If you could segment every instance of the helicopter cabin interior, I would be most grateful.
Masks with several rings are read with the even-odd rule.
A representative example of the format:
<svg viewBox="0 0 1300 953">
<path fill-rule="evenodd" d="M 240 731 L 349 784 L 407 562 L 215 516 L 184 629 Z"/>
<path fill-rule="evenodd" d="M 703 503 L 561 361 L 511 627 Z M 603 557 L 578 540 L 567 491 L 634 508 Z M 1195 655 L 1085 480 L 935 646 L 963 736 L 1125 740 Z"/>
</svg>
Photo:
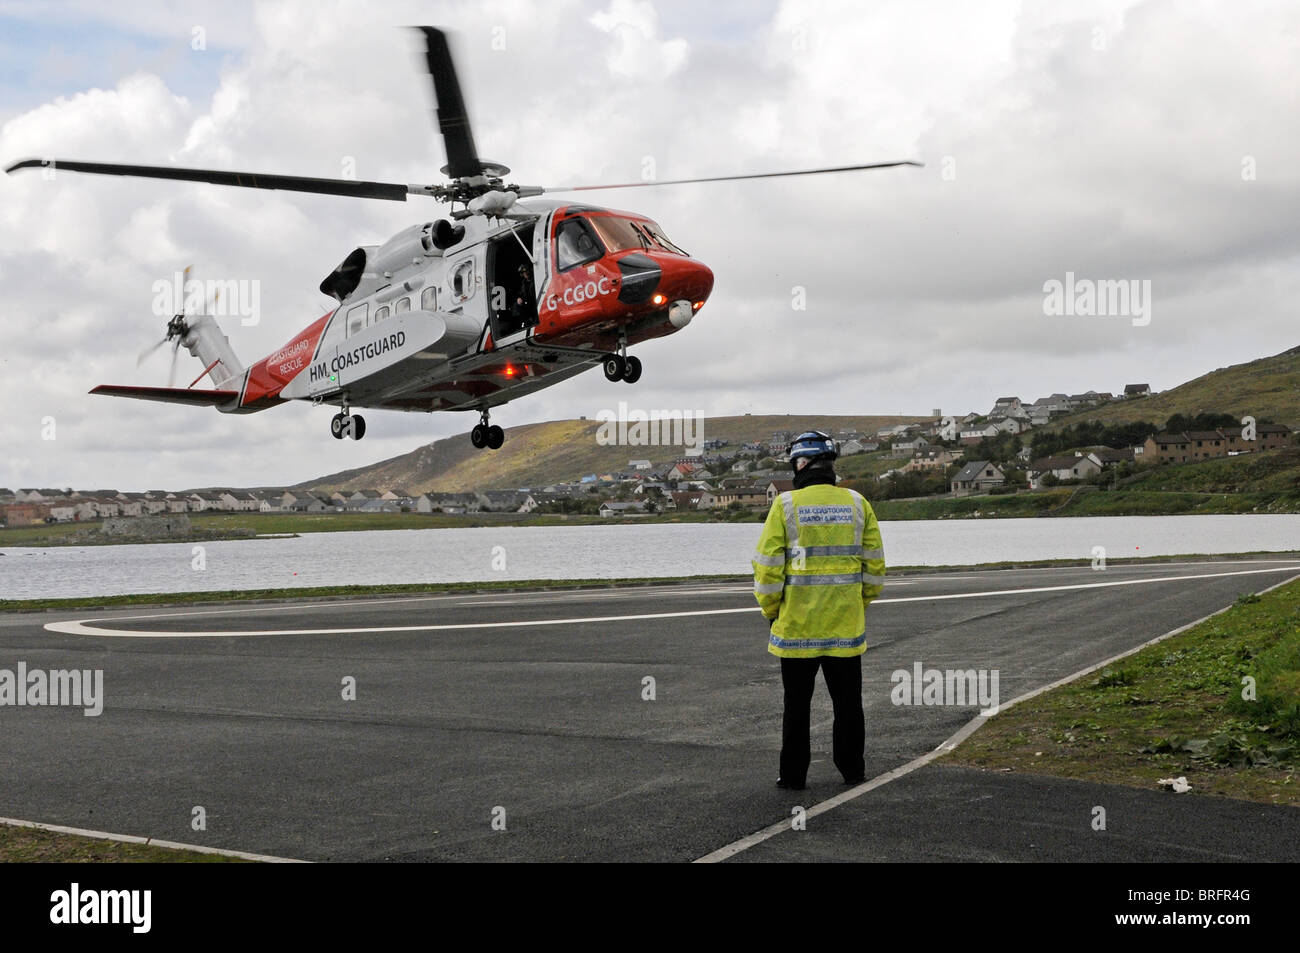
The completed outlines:
<svg viewBox="0 0 1300 953">
<path fill-rule="evenodd" d="M 493 238 L 488 244 L 487 255 L 488 286 L 492 289 L 489 305 L 492 339 L 499 342 L 538 324 L 535 268 L 527 249 L 533 246 L 534 224 L 528 223 Z"/>
</svg>

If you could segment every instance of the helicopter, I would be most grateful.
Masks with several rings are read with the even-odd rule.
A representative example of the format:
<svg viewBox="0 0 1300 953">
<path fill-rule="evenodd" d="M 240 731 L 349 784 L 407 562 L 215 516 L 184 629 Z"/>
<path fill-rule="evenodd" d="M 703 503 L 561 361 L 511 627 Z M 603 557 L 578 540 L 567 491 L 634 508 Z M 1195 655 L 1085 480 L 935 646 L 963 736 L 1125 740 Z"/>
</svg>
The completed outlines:
<svg viewBox="0 0 1300 953">
<path fill-rule="evenodd" d="M 184 309 L 168 321 L 161 344 L 184 347 L 205 369 L 189 386 L 98 385 L 91 394 L 214 407 L 222 413 L 247 414 L 297 399 L 341 408 L 329 422 L 333 438 L 360 440 L 367 428 L 356 408 L 414 412 L 477 411 L 480 420 L 469 433 L 473 447 L 496 450 L 504 443 L 504 430 L 490 421 L 490 410 L 601 365 L 608 381 L 636 383 L 643 365 L 628 347 L 687 327 L 709 298 L 715 281 L 711 269 L 670 240 L 660 225 L 647 216 L 578 202 L 536 199 L 544 194 L 811 175 L 921 165 L 909 160 L 796 171 L 548 188 L 507 183 L 508 166 L 479 157 L 447 36 L 440 28 L 423 26 L 425 60 L 435 96 L 435 113 L 447 156 L 443 184 L 410 184 L 52 159 L 26 159 L 6 167 L 7 174 L 28 168 L 162 179 L 392 201 L 422 195 L 448 204 L 448 216 L 411 225 L 381 244 L 357 246 L 318 285 L 338 303 L 273 353 L 245 368 L 213 315 Z"/>
</svg>

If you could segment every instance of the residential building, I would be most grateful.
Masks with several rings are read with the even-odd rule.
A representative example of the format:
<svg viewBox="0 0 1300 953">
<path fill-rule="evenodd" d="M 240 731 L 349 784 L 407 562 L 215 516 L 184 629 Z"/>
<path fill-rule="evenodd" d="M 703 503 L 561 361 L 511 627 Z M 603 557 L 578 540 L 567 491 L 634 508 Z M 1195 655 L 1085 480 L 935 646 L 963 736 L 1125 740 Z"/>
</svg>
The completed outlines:
<svg viewBox="0 0 1300 953">
<path fill-rule="evenodd" d="M 775 480 L 769 481 L 766 487 L 766 499 L 769 506 L 780 493 L 792 491 L 794 487 L 792 480 L 787 479 L 785 480 Z"/>
<path fill-rule="evenodd" d="M 49 504 L 40 502 L 24 502 L 7 503 L 3 508 L 4 524 L 9 527 L 36 525 L 43 524 L 51 516 Z"/>
<path fill-rule="evenodd" d="M 960 459 L 960 455 L 944 448 L 933 446 L 918 452 L 901 468 L 903 472 L 926 472 L 943 469 Z"/>
<path fill-rule="evenodd" d="M 1089 449 L 1085 454 L 1103 468 L 1127 462 L 1131 463 L 1135 461 L 1134 448 L 1115 449 L 1103 447 Z"/>
<path fill-rule="evenodd" d="M 923 436 L 908 436 L 894 441 L 891 447 L 891 457 L 911 457 L 918 451 L 924 450 L 932 446 Z"/>
<path fill-rule="evenodd" d="M 759 506 L 768 505 L 767 487 L 750 484 L 720 488 L 715 493 L 715 506 L 725 507 L 735 502 L 748 506 Z"/>
<path fill-rule="evenodd" d="M 607 518 L 617 516 L 637 516 L 646 514 L 649 501 L 639 501 L 637 502 L 606 502 L 601 504 L 599 511 L 600 516 Z"/>
<path fill-rule="evenodd" d="M 476 493 L 483 510 L 491 512 L 518 512 L 527 499 L 529 494 L 527 490 L 483 490 Z"/>
<path fill-rule="evenodd" d="M 1045 458 L 1032 462 L 1027 469 L 1030 486 L 1036 490 L 1044 486 L 1043 479 L 1049 475 L 1061 482 L 1072 480 L 1084 480 L 1101 472 L 1102 466 L 1089 455 L 1064 455 Z"/>
<path fill-rule="evenodd" d="M 1005 475 L 999 466 L 987 460 L 976 460 L 966 464 L 953 478 L 950 485 L 953 495 L 964 495 L 976 492 L 985 491 L 1005 484 Z"/>
<path fill-rule="evenodd" d="M 482 511 L 483 505 L 479 496 L 473 493 L 427 492 L 415 498 L 414 508 L 417 512 L 424 513 L 440 512 L 450 514 L 459 514 Z"/>
<path fill-rule="evenodd" d="M 1280 448 L 1289 444 L 1291 436 L 1289 428 L 1274 423 L 1257 426 L 1255 441 L 1245 440 L 1239 430 L 1230 429 L 1173 433 L 1163 432 L 1149 436 L 1142 449 L 1142 461 L 1156 464 L 1192 462 L 1205 459 Z"/>
</svg>

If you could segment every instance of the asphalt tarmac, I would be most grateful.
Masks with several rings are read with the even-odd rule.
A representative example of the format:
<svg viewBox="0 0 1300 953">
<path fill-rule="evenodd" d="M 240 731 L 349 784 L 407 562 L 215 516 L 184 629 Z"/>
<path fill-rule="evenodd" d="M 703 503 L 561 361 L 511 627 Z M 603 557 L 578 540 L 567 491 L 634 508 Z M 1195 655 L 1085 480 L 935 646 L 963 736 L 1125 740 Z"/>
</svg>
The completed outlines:
<svg viewBox="0 0 1300 953">
<path fill-rule="evenodd" d="M 103 669 L 104 709 L 94 718 L 73 707 L 0 707 L 0 816 L 309 860 L 697 860 L 846 790 L 829 757 L 831 710 L 824 688 L 815 696 L 809 791 L 775 789 L 781 714 L 779 662 L 765 651 L 767 628 L 746 585 L 719 583 L 583 590 L 5 614 L 0 617 L 0 669 Z M 1300 573 L 1300 556 L 1119 566 L 958 572 L 893 577 L 868 614 L 869 649 L 863 661 L 869 779 L 931 751 L 977 715 L 977 706 L 896 706 L 890 700 L 891 672 L 912 667 L 997 670 L 1002 702 L 1117 654 Z M 1300 860 L 1300 811 L 1251 803 L 928 765 L 731 855 L 731 860 Z M 1108 831 L 1094 832 L 1088 823 L 1093 805 L 1108 805 Z M 192 826 L 201 807 L 206 829 Z"/>
</svg>

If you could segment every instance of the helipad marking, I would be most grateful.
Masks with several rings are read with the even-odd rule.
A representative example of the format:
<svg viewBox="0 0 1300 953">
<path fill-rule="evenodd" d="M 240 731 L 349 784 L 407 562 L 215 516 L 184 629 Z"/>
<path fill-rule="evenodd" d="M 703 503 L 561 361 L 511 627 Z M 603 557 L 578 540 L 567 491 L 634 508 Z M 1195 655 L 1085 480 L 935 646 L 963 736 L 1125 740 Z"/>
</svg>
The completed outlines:
<svg viewBox="0 0 1300 953">
<path fill-rule="evenodd" d="M 295 635 L 327 635 L 449 631 L 512 628 L 636 621 L 758 612 L 757 606 L 740 608 L 549 619 L 395 626 L 217 631 L 138 631 L 107 628 L 91 624 L 102 620 L 90 619 L 47 623 L 44 630 L 65 634 L 126 638 L 205 638 Z M 1300 572 L 1300 564 L 1282 567 L 1214 573 L 1182 575 L 1091 583 L 876 599 L 873 605 L 990 597 L 1090 589 L 1285 572 Z M 188 615 L 221 614 L 217 612 L 169 613 L 114 618 L 116 622 L 136 621 L 160 618 L 182 618 Z"/>
</svg>

